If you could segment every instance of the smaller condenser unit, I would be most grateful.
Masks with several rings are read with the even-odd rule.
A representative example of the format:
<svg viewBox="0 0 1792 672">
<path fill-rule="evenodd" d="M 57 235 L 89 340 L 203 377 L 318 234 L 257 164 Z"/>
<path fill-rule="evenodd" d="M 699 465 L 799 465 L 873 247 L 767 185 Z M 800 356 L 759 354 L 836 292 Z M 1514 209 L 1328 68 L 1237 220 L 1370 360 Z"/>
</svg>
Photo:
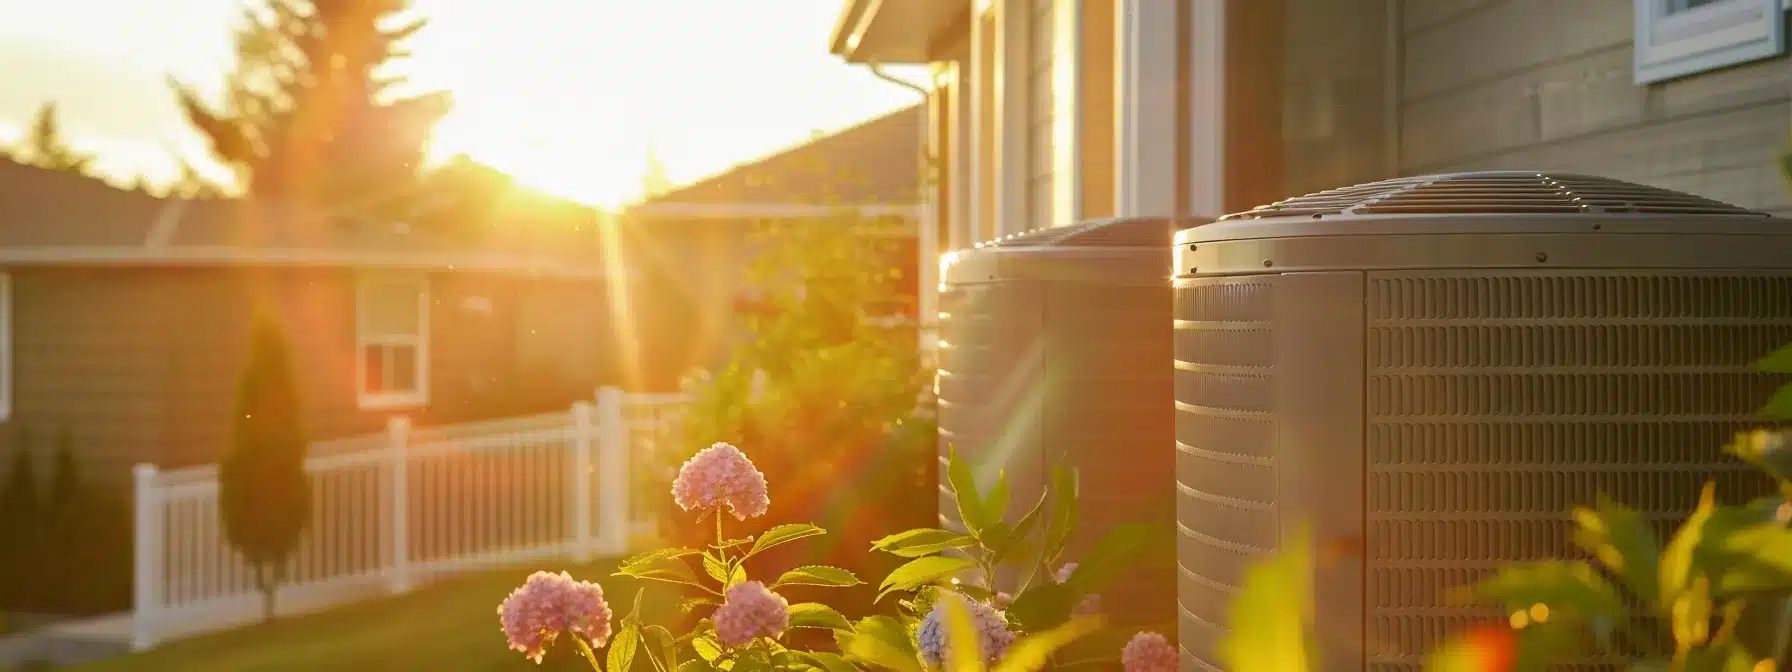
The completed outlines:
<svg viewBox="0 0 1792 672">
<path fill-rule="evenodd" d="M 988 489 L 998 469 L 1006 469 L 1012 494 L 1009 517 L 1021 516 L 1038 500 L 1054 466 L 1076 467 L 1081 475 L 1078 527 L 1067 554 L 1073 562 L 1114 525 L 1127 522 L 1160 522 L 1167 527 L 1174 516 L 1173 433 L 1171 377 L 1163 365 L 1171 358 L 1169 250 L 1174 225 L 1167 219 L 1113 219 L 1030 232 L 949 254 L 942 265 L 940 361 L 937 380 L 942 464 L 951 446 L 977 471 L 982 488 Z M 1174 554 L 1166 546 L 1164 551 L 1140 565 L 1102 595 L 1103 610 L 1111 617 L 1134 622 L 1169 623 L 1174 621 Z M 941 523 L 962 530 L 942 465 Z"/>
<path fill-rule="evenodd" d="M 1361 550 L 1316 567 L 1315 623 L 1325 647 L 1320 669 L 1412 670 L 1452 633 L 1504 614 L 1451 601 L 1452 590 L 1484 578 L 1504 563 L 1572 557 L 1570 509 L 1606 496 L 1641 511 L 1662 540 L 1693 508 L 1703 483 L 1714 479 L 1721 497 L 1737 502 L 1770 491 L 1768 480 L 1719 452 L 1735 431 L 1748 427 L 1780 380 L 1754 369 L 1751 362 L 1792 339 L 1792 228 L 1787 220 L 1681 193 L 1589 176 L 1527 172 L 1472 173 L 1405 178 L 1327 191 L 1267 205 L 1176 235 L 1174 322 L 1181 625 L 1184 670 L 1212 667 L 1228 622 L 1227 607 L 1246 566 L 1276 549 L 1296 526 L 1305 524 L 1325 547 Z"/>
</svg>

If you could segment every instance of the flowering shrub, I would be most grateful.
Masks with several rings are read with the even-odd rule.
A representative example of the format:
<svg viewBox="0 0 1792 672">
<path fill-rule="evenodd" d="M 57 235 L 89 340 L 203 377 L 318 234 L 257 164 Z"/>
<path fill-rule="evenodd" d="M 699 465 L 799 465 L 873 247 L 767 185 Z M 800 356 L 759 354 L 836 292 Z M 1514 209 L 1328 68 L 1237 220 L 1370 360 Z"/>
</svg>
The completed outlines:
<svg viewBox="0 0 1792 672">
<path fill-rule="evenodd" d="M 878 599 L 898 595 L 896 613 L 874 615 L 852 622 L 832 607 L 814 602 L 791 604 L 778 590 L 789 586 L 850 587 L 863 584 L 851 571 L 826 565 L 797 566 L 768 582 L 748 576 L 747 561 L 775 547 L 827 533 L 810 524 L 780 524 L 753 538 L 729 539 L 723 513 L 742 521 L 764 515 L 771 503 L 764 476 L 740 448 L 720 442 L 699 452 L 681 467 L 671 489 L 675 503 L 702 524 L 713 520 L 715 540 L 701 548 L 679 547 L 651 551 L 623 561 L 615 575 L 668 584 L 684 594 L 684 611 L 708 610 L 708 615 L 682 636 L 640 620 L 645 591 L 638 592 L 629 614 L 612 630 L 612 612 L 601 587 L 563 573 L 537 572 L 497 608 L 502 629 L 511 647 L 536 663 L 562 636 L 571 641 L 594 670 L 627 671 L 642 651 L 656 672 L 715 670 L 816 670 L 838 672 L 875 668 L 912 672 L 933 669 L 1010 672 L 1106 665 L 1122 661 L 1122 646 L 1113 644 L 1097 655 L 1069 658 L 1073 646 L 1102 628 L 1093 595 L 1144 543 L 1149 528 L 1127 525 L 1113 532 L 1097 553 L 1077 564 L 1059 562 L 1075 521 L 1075 473 L 1063 470 L 1027 515 L 1012 523 L 999 519 L 1008 499 L 1005 476 L 987 494 L 977 491 L 967 466 L 954 454 L 947 467 L 969 535 L 928 528 L 893 534 L 874 543 L 874 549 L 909 560 L 880 582 Z M 1175 650 L 1161 634 L 1141 633 L 1125 646 L 1125 669 L 1134 672 L 1174 669 Z M 787 639 L 794 628 L 832 631 L 834 650 L 804 650 Z M 1013 600 L 995 601 L 998 565 L 1015 565 L 1028 571 L 1014 586 Z"/>
</svg>

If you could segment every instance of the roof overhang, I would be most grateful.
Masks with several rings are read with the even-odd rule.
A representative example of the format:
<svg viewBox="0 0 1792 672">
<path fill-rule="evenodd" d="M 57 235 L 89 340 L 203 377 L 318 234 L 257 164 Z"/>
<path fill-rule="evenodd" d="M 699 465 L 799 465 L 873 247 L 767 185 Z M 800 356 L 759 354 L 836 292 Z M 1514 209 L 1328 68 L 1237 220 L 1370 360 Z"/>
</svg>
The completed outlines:
<svg viewBox="0 0 1792 672">
<path fill-rule="evenodd" d="M 798 219 L 836 217 L 888 217 L 919 218 L 923 211 L 922 206 L 910 204 L 843 204 L 839 205 L 788 203 L 715 203 L 655 202 L 629 208 L 626 214 L 638 216 L 698 219 Z"/>
<path fill-rule="evenodd" d="M 956 30 L 968 30 L 967 18 L 972 10 L 972 0 L 846 0 L 830 40 L 830 51 L 852 63 L 875 63 L 896 65 L 928 63 L 936 59 L 932 45 L 940 42 L 944 33 Z"/>
<path fill-rule="evenodd" d="M 155 247 L 133 246 L 50 246 L 46 247 L 0 247 L 0 266 L 283 266 L 346 267 L 498 273 L 503 274 L 599 280 L 633 275 L 631 270 L 486 254 L 421 254 L 321 249 L 196 246 Z"/>
</svg>

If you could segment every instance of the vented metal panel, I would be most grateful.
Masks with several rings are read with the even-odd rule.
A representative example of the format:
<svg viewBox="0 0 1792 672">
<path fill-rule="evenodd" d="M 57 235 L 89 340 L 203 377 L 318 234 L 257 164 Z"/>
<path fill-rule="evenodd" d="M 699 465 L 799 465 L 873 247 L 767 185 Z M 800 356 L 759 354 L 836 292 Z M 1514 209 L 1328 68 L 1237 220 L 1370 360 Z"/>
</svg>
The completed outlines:
<svg viewBox="0 0 1792 672">
<path fill-rule="evenodd" d="M 1376 274 L 1368 279 L 1366 555 L 1369 663 L 1373 669 L 1418 669 L 1415 653 L 1432 649 L 1465 622 L 1502 617 L 1484 610 L 1445 607 L 1447 590 L 1484 577 L 1500 563 L 1572 556 L 1570 508 L 1594 503 L 1601 492 L 1644 513 L 1662 539 L 1693 507 L 1704 481 L 1713 478 L 1725 499 L 1739 500 L 1767 493 L 1769 485 L 1752 470 L 1719 454 L 1718 448 L 1753 419 L 1753 411 L 1781 380 L 1750 369 L 1749 363 L 1792 338 L 1792 277 L 1749 274 L 1558 274 L 1534 276 L 1419 272 Z"/>
<path fill-rule="evenodd" d="M 1575 556 L 1568 512 L 1605 494 L 1644 513 L 1662 538 L 1692 509 L 1702 483 L 1714 479 L 1721 497 L 1735 502 L 1769 492 L 1769 482 L 1719 452 L 1782 380 L 1751 369 L 1753 360 L 1792 339 L 1792 236 L 1787 221 L 1682 194 L 1582 176 L 1501 173 L 1415 178 L 1335 190 L 1178 233 L 1174 306 L 1181 633 L 1185 669 L 1218 669 L 1216 651 L 1242 564 L 1270 551 L 1299 523 L 1311 523 L 1321 543 L 1361 547 L 1362 556 L 1316 567 L 1316 619 L 1327 657 L 1321 669 L 1420 670 L 1426 653 L 1472 624 L 1504 617 L 1498 612 L 1450 604 L 1448 594 L 1509 562 Z M 1461 189 L 1446 198 L 1428 184 Z M 1419 226 L 1453 234 L 1426 236 Z"/>
<path fill-rule="evenodd" d="M 1172 223 L 1161 220 L 1108 220 L 1032 232 L 954 254 L 944 270 L 941 303 L 942 346 L 938 379 L 942 463 L 952 446 L 974 466 L 986 487 L 998 469 L 1007 470 L 1011 494 L 1010 517 L 1024 514 L 1044 491 L 1052 466 L 1072 466 L 1082 473 L 1078 529 L 1066 560 L 1075 561 L 1103 534 L 1120 523 L 1154 521 L 1169 526 L 1174 518 L 1174 461 L 1167 447 L 1174 432 L 1172 375 L 1161 364 L 1171 357 L 1171 338 L 1161 327 L 1171 319 L 1170 292 L 1165 273 Z M 1111 617 L 1161 627 L 1175 617 L 1175 556 L 1167 549 L 1130 569 L 1103 598 Z M 942 481 L 940 516 L 943 524 L 957 529 L 956 503 Z"/>
<path fill-rule="evenodd" d="M 1244 569 L 1278 547 L 1275 409 L 1270 394 L 1276 371 L 1272 311 L 1275 285 L 1267 278 L 1178 280 L 1174 290 L 1174 375 L 1179 576 L 1178 591 L 1183 612 L 1178 637 L 1186 655 L 1209 667 L 1218 666 L 1217 648 L 1226 631 L 1230 595 L 1239 587 Z"/>
<path fill-rule="evenodd" d="M 1298 216 L 1317 218 L 1336 215 L 1457 214 L 1640 213 L 1651 214 L 1769 216 L 1762 213 L 1680 192 L 1579 174 L 1553 174 L 1534 171 L 1488 171 L 1402 178 L 1312 193 L 1223 217 L 1221 221 Z"/>
</svg>

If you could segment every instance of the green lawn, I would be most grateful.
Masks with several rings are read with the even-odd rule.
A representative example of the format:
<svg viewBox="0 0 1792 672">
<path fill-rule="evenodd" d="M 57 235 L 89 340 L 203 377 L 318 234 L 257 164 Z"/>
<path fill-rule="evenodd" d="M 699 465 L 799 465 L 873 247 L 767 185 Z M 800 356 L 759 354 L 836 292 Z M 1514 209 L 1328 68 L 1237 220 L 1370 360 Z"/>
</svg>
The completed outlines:
<svg viewBox="0 0 1792 672">
<path fill-rule="evenodd" d="M 519 569 L 486 573 L 431 585 L 406 595 L 171 643 L 144 654 L 116 658 L 78 669 L 96 672 L 236 672 L 314 672 L 324 670 L 385 671 L 408 670 L 566 670 L 587 669 L 571 647 L 556 647 L 539 668 L 507 648 L 495 611 L 499 602 L 533 570 Z M 567 568 L 576 578 L 601 582 L 619 621 L 639 585 L 610 576 L 614 562 Z"/>
</svg>

